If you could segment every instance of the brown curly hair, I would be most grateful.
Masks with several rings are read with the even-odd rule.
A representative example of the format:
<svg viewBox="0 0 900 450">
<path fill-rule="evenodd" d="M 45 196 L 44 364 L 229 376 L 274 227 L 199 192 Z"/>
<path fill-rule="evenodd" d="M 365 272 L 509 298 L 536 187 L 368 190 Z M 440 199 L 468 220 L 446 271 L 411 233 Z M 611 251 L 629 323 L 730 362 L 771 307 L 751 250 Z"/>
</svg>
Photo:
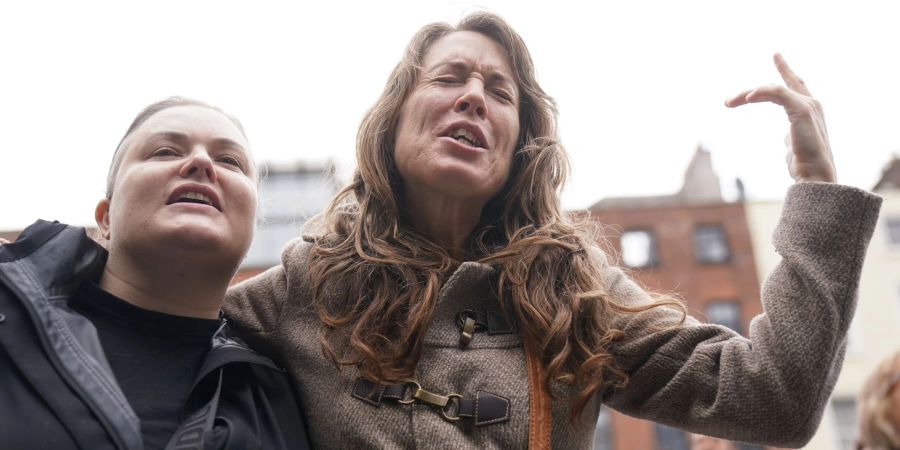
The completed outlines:
<svg viewBox="0 0 900 450">
<path fill-rule="evenodd" d="M 664 304 L 684 309 L 679 302 L 667 298 L 645 307 L 630 308 L 615 304 L 604 293 L 600 278 L 595 226 L 583 216 L 579 221 L 562 213 L 559 194 L 569 172 L 568 157 L 558 138 L 556 102 L 538 85 L 531 57 L 521 37 L 500 17 L 486 12 L 466 16 L 456 27 L 443 23 L 427 24 L 415 34 L 389 78 L 382 94 L 363 119 L 357 137 L 357 170 L 350 185 L 340 192 L 318 222 L 317 239 L 310 256 L 309 274 L 322 327 L 320 337 L 324 352 L 337 364 L 357 366 L 365 378 L 388 382 L 410 378 L 422 352 L 425 334 L 435 311 L 439 289 L 460 261 L 426 236 L 417 232 L 404 215 L 404 186 L 394 162 L 394 140 L 402 107 L 416 84 L 425 54 L 433 42 L 454 31 L 475 31 L 497 41 L 508 55 L 520 96 L 520 132 L 506 184 L 483 208 L 480 220 L 469 240 L 469 258 L 492 265 L 499 273 L 496 291 L 503 312 L 516 318 L 530 349 L 540 349 L 547 389 L 554 380 L 578 387 L 572 402 L 572 420 L 602 387 L 624 385 L 628 377 L 616 368 L 607 349 L 622 333 L 609 327 L 613 315 L 638 312 Z M 352 286 L 337 302 L 325 302 L 323 293 L 331 284 Z"/>
</svg>

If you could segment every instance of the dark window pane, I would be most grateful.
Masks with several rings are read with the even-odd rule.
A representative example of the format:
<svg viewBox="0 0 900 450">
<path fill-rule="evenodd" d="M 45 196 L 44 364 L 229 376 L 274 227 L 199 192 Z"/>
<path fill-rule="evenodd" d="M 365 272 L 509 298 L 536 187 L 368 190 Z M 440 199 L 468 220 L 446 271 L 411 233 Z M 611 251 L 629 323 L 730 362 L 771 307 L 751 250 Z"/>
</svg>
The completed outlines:
<svg viewBox="0 0 900 450">
<path fill-rule="evenodd" d="M 655 424 L 656 450 L 689 450 L 687 435 L 683 431 L 660 424 Z"/>
<path fill-rule="evenodd" d="M 733 302 L 713 302 L 706 305 L 706 312 L 707 320 L 711 323 L 722 325 L 727 327 L 741 334 L 741 321 L 739 305 Z"/>
<path fill-rule="evenodd" d="M 888 231 L 888 238 L 891 245 L 896 245 L 900 246 L 900 217 L 891 217 L 886 220 L 887 227 Z"/>
<path fill-rule="evenodd" d="M 624 232 L 621 238 L 622 256 L 622 261 L 625 266 L 634 268 L 649 267 L 657 265 L 656 244 L 656 238 L 653 232 L 648 230 L 630 230 Z"/>
<path fill-rule="evenodd" d="M 728 261 L 730 257 L 730 253 L 724 231 L 721 226 L 715 225 L 703 225 L 696 228 L 694 232 L 694 248 L 696 261 L 702 263 L 722 263 Z"/>
</svg>

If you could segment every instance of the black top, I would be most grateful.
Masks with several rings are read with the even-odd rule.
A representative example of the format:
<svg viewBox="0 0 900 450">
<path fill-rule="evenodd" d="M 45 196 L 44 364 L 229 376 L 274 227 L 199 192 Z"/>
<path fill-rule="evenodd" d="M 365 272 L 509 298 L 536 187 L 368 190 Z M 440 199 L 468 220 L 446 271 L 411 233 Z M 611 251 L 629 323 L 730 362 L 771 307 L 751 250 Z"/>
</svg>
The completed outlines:
<svg viewBox="0 0 900 450">
<path fill-rule="evenodd" d="M 140 420 L 145 449 L 164 449 L 183 418 L 181 414 L 198 371 L 211 345 L 213 335 L 221 325 L 220 320 L 192 318 L 165 314 L 136 307 L 103 290 L 93 283 L 85 282 L 74 298 L 72 307 L 89 319 L 96 327 L 104 352 L 122 391 Z"/>
</svg>

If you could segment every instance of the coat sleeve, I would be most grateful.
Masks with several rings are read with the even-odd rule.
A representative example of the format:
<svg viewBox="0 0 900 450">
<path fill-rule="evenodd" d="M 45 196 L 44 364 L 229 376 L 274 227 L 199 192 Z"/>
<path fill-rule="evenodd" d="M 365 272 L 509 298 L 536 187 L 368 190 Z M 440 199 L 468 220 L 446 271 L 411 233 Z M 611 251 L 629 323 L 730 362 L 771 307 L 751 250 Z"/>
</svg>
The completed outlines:
<svg viewBox="0 0 900 450">
<path fill-rule="evenodd" d="M 310 244 L 299 238 L 287 244 L 282 254 L 282 264 L 271 268 L 260 274 L 229 288 L 223 306 L 223 310 L 235 334 L 247 342 L 252 348 L 278 360 L 276 352 L 279 348 L 275 335 L 278 330 L 284 305 L 289 301 L 302 301 L 298 296 L 291 296 L 292 292 L 296 294 L 298 281 L 291 274 L 304 272 Z"/>
<path fill-rule="evenodd" d="M 846 344 L 846 335 L 854 312 L 859 281 L 866 249 L 876 223 L 881 200 L 878 196 L 851 187 L 822 183 L 801 183 L 790 187 L 774 237 L 774 246 L 783 259 L 765 281 L 761 293 L 764 313 L 753 319 L 747 339 L 721 326 L 700 324 L 691 317 L 679 325 L 681 314 L 665 307 L 652 308 L 640 313 L 619 315 L 614 326 L 625 334 L 610 350 L 620 368 L 628 374 L 630 381 L 625 387 L 605 393 L 603 401 L 620 412 L 700 433 L 741 441 L 791 447 L 802 447 L 814 435 L 841 367 Z M 636 307 L 653 301 L 617 268 L 607 266 L 603 271 L 609 296 L 618 303 Z"/>
</svg>

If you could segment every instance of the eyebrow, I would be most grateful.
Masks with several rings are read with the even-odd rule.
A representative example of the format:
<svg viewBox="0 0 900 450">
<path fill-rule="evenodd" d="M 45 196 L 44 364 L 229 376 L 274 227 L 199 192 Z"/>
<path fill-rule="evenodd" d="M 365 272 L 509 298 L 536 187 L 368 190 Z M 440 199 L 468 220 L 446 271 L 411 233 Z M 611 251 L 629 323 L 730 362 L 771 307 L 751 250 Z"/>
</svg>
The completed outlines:
<svg viewBox="0 0 900 450">
<path fill-rule="evenodd" d="M 447 66 L 448 66 L 454 71 L 461 71 L 470 70 L 470 64 L 464 61 L 458 60 L 452 60 L 448 61 L 442 62 L 429 69 L 428 73 L 433 73 L 438 71 Z M 497 81 L 510 84 L 512 86 L 518 88 L 511 78 L 495 67 L 491 66 L 486 66 L 490 73 L 491 74 L 487 77 L 489 81 Z"/>
<path fill-rule="evenodd" d="M 165 131 L 152 134 L 152 137 L 160 137 L 181 144 L 187 144 L 190 140 L 189 136 L 185 133 L 173 131 Z M 212 139 L 211 141 L 214 146 L 219 147 L 231 147 L 239 149 L 246 153 L 248 151 L 240 144 L 232 139 L 221 137 Z"/>
</svg>

